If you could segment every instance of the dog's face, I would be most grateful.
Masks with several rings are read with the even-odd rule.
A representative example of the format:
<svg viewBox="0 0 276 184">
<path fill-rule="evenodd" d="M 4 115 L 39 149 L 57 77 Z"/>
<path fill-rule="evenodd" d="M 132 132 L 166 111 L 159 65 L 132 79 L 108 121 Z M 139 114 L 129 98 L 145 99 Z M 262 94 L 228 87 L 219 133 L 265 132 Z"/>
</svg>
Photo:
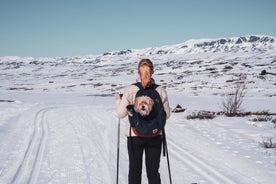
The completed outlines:
<svg viewBox="0 0 276 184">
<path fill-rule="evenodd" d="M 149 115 L 152 109 L 154 103 L 152 99 L 150 97 L 146 96 L 143 96 L 135 98 L 134 110 L 139 113 L 140 113 L 141 116 L 145 116 Z"/>
</svg>

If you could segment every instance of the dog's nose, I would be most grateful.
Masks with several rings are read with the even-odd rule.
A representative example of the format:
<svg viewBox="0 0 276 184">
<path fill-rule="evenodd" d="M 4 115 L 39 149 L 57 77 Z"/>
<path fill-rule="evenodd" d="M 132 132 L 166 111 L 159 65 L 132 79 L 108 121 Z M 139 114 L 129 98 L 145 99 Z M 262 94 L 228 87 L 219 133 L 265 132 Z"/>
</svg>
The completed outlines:
<svg viewBox="0 0 276 184">
<path fill-rule="evenodd" d="M 143 104 L 142 109 L 143 110 L 145 110 L 145 106 Z"/>
</svg>

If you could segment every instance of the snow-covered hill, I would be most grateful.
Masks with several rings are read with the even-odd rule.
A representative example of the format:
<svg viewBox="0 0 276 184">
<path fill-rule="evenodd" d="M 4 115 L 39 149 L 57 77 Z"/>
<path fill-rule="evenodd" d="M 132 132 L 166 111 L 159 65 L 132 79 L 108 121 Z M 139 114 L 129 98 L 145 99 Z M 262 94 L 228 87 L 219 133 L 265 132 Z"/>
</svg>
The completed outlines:
<svg viewBox="0 0 276 184">
<path fill-rule="evenodd" d="M 190 40 L 180 44 L 154 48 L 136 49 L 109 52 L 99 55 L 53 58 L 13 57 L 0 57 L 0 90 L 23 90 L 46 91 L 85 91 L 89 90 L 109 94 L 113 93 L 121 89 L 131 81 L 135 81 L 137 75 L 136 71 L 137 63 L 141 58 L 150 58 L 155 64 L 156 71 L 155 76 L 158 82 L 173 91 L 183 92 L 198 95 L 204 93 L 216 94 L 225 92 L 229 86 L 231 87 L 241 79 L 246 81 L 250 90 L 255 95 L 275 96 L 275 76 L 271 75 L 260 76 L 263 70 L 272 73 L 276 73 L 276 45 L 275 38 L 270 36 L 253 36 L 230 38 L 210 39 Z M 124 80 L 127 75 L 129 80 Z"/>
</svg>

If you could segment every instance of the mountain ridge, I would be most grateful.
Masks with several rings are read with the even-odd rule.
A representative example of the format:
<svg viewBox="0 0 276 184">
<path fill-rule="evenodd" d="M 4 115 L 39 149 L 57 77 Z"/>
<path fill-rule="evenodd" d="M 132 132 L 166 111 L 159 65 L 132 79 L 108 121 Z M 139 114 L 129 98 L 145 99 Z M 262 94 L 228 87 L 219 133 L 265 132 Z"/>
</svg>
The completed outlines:
<svg viewBox="0 0 276 184">
<path fill-rule="evenodd" d="M 247 35 L 247 36 L 224 38 L 208 39 L 205 38 L 201 39 L 191 39 L 186 41 L 182 43 L 170 45 L 166 45 L 158 47 L 151 47 L 139 49 L 134 49 L 118 50 L 107 52 L 102 53 L 104 54 L 94 55 L 89 55 L 66 57 L 31 57 L 9 56 L 4 56 L 0 57 L 0 61 L 15 61 L 19 60 L 23 61 L 38 60 L 42 61 L 45 60 L 55 60 L 81 58 L 79 57 L 86 58 L 96 58 L 112 56 L 116 55 L 118 56 L 135 54 L 146 55 L 144 56 L 155 55 L 180 53 L 187 54 L 191 53 L 210 52 L 235 52 L 242 51 L 246 52 L 255 51 L 259 51 L 263 52 L 269 50 L 276 50 L 275 42 L 276 38 L 272 36 L 266 35 Z"/>
</svg>

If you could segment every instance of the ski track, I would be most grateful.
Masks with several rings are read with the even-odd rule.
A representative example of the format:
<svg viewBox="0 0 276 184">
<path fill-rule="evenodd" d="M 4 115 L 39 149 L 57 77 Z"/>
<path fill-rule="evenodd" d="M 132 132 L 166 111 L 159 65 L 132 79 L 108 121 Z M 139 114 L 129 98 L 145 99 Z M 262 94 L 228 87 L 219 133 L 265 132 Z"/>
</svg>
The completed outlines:
<svg viewBox="0 0 276 184">
<path fill-rule="evenodd" d="M 254 183 L 258 184 L 263 183 L 269 182 L 264 179 L 270 178 L 264 174 L 257 177 L 258 173 L 252 168 L 247 164 L 247 159 L 244 160 L 240 157 L 248 158 L 248 152 L 253 150 L 256 154 L 260 152 L 260 148 L 258 147 L 258 143 L 251 137 L 242 133 L 242 128 L 238 131 L 227 128 L 222 124 L 215 121 L 210 123 L 202 121 L 201 123 L 192 125 L 191 123 L 186 123 L 186 129 L 191 130 L 199 138 L 201 137 L 205 142 L 209 142 L 213 146 L 219 148 L 216 152 L 221 152 L 221 155 L 224 155 L 224 160 L 221 160 L 220 169 L 227 173 L 231 178 L 235 178 L 235 183 L 239 182 L 246 183 Z M 240 145 L 248 145 L 247 147 L 239 148 L 236 148 Z M 251 156 L 252 161 L 259 158 Z M 231 161 L 226 162 L 227 159 L 234 161 L 233 163 L 229 162 Z M 242 163 L 244 164 L 238 165 L 232 164 L 234 163 Z M 225 142 L 226 139 L 227 145 L 223 145 Z M 212 157 L 212 153 L 208 153 L 211 157 Z M 227 131 L 228 136 L 224 135 Z M 240 160 L 238 162 L 233 160 Z M 248 171 L 245 174 L 244 171 Z"/>
<path fill-rule="evenodd" d="M 24 154 L 23 160 L 21 162 L 12 180 L 11 179 L 11 183 L 36 183 L 37 176 L 40 169 L 40 165 L 43 158 L 48 132 L 47 122 L 45 120 L 45 113 L 50 109 L 48 108 L 44 108 L 46 109 L 42 109 L 36 113 L 34 121 L 34 130 L 27 148 Z"/>
<path fill-rule="evenodd" d="M 224 183 L 231 184 L 235 184 L 235 181 L 232 180 L 222 173 L 217 171 L 216 170 L 216 169 L 212 167 L 205 163 L 206 162 L 200 159 L 200 158 L 193 155 L 187 151 L 186 151 L 183 149 L 182 149 L 175 144 L 172 144 L 172 142 L 170 142 L 170 145 L 173 150 L 172 154 L 173 152 L 174 159 L 177 159 L 178 161 L 182 161 L 185 165 L 191 168 L 194 172 L 199 174 L 200 175 L 208 181 L 207 183 L 218 184 Z"/>
<path fill-rule="evenodd" d="M 189 170 L 193 170 L 192 171 L 200 176 L 201 181 L 204 181 L 204 183 L 221 184 L 221 183 L 230 184 L 235 184 L 236 182 L 232 180 L 221 172 L 217 171 L 217 169 L 209 165 L 207 161 L 200 158 L 186 150 L 180 145 L 178 144 L 181 142 L 174 143 L 177 141 L 173 141 L 173 139 L 169 137 L 167 137 L 168 141 L 168 146 L 169 154 L 174 157 L 171 157 L 179 163 L 182 163 L 185 167 L 189 167 Z"/>
<path fill-rule="evenodd" d="M 167 134 L 169 152 L 172 156 L 172 161 L 178 166 L 184 167 L 183 171 L 185 170 L 197 175 L 189 180 L 196 182 L 197 183 L 210 183 L 215 184 L 224 183 L 228 184 L 237 183 L 242 183 L 246 184 L 268 182 L 273 180 L 269 174 L 264 173 L 260 173 L 261 175 L 257 176 L 258 172 L 254 168 L 250 168 L 251 164 L 249 159 L 242 159 L 242 157 L 246 158 L 246 152 L 251 151 L 253 149 L 258 150 L 256 142 L 252 142 L 252 137 L 245 136 L 241 133 L 234 131 L 230 131 L 232 137 L 230 138 L 224 136 L 224 132 L 229 130 L 213 122 L 206 126 L 214 124 L 216 125 L 209 127 L 205 127 L 206 125 L 202 119 L 200 123 L 184 120 L 181 122 L 175 117 L 171 117 L 167 125 Z M 242 153 L 235 151 L 236 147 L 243 141 L 247 141 L 250 148 L 245 148 L 241 149 L 239 148 Z M 227 145 L 223 145 L 226 138 L 227 138 Z M 178 137 L 182 137 L 184 140 L 177 140 Z M 219 166 L 213 164 L 219 162 Z M 219 157 L 213 157 L 218 155 L 222 155 Z M 209 152 L 205 152 L 204 150 L 209 150 Z M 254 160 L 250 161 L 254 163 Z M 177 169 L 176 172 L 180 172 Z"/>
<path fill-rule="evenodd" d="M 77 138 L 79 146 L 81 153 L 82 161 L 85 167 L 84 170 L 86 173 L 86 177 L 88 181 L 89 184 L 91 183 L 90 180 L 88 169 L 88 165 L 85 160 L 85 156 L 83 147 L 81 143 L 81 141 L 79 135 L 79 131 L 78 133 L 77 129 L 72 122 L 69 122 L 69 123 L 72 127 L 75 135 Z"/>
<path fill-rule="evenodd" d="M 116 160 L 117 132 L 118 119 L 114 107 L 104 107 L 89 105 L 61 105 L 63 106 L 48 107 L 40 108 L 35 114 L 33 121 L 33 131 L 30 137 L 24 155 L 22 152 L 22 160 L 11 178 L 9 183 L 67 183 L 110 184 L 114 183 L 116 176 Z M 233 130 L 229 130 L 232 136 L 230 139 L 224 137 L 223 133 L 228 131 L 227 127 L 219 126 L 217 122 L 210 124 L 197 124 L 184 120 L 180 122 L 181 118 L 177 115 L 173 114 L 167 123 L 166 129 L 167 134 L 168 150 L 170 158 L 173 184 L 190 184 L 191 183 L 210 184 L 261 183 L 252 175 L 254 168 L 248 168 L 249 175 L 239 171 L 245 171 L 244 167 L 240 170 L 230 163 L 232 161 L 237 162 L 237 157 L 236 153 L 231 152 L 221 145 L 216 143 L 226 141 L 229 143 L 229 149 L 235 150 L 236 145 L 235 140 L 244 141 L 253 141 L 249 137 Z M 122 184 L 127 184 L 128 164 L 128 156 L 126 146 L 126 139 L 124 133 L 125 125 L 124 127 L 125 120 L 121 120 L 120 145 L 120 159 L 119 182 Z M 166 157 L 162 157 L 160 167 L 161 180 L 164 184 L 169 183 L 167 162 Z M 143 163 L 142 183 L 147 183 L 144 164 Z M 225 157 L 220 158 L 216 158 L 211 154 L 220 155 L 225 154 Z M 267 181 L 271 181 L 269 175 L 262 174 L 260 177 L 269 178 Z M 249 166 L 246 161 L 243 164 L 245 168 Z M 256 149 L 256 148 L 250 145 L 250 149 Z M 203 152 L 208 149 L 211 152 Z M 222 159 L 228 159 L 228 163 Z M 179 140 L 180 136 L 184 140 Z M 102 116 L 108 114 L 105 118 Z"/>
<path fill-rule="evenodd" d="M 57 108 L 48 115 L 49 122 L 50 136 L 47 154 L 44 161 L 45 163 L 41 173 L 39 182 L 68 183 L 112 183 L 115 177 L 114 173 L 116 160 L 116 154 L 114 154 L 114 150 L 116 150 L 115 144 L 116 140 L 114 137 L 116 132 L 111 131 L 116 128 L 116 122 L 108 122 L 116 118 L 114 110 L 111 111 L 105 108 L 100 108 L 92 106 L 84 106 L 80 107 L 68 106 L 61 108 Z M 111 112 L 109 118 L 110 118 L 107 122 L 102 120 L 102 114 Z M 107 177 L 103 177 L 102 173 L 106 173 Z M 63 151 L 66 154 L 62 154 Z"/>
</svg>

